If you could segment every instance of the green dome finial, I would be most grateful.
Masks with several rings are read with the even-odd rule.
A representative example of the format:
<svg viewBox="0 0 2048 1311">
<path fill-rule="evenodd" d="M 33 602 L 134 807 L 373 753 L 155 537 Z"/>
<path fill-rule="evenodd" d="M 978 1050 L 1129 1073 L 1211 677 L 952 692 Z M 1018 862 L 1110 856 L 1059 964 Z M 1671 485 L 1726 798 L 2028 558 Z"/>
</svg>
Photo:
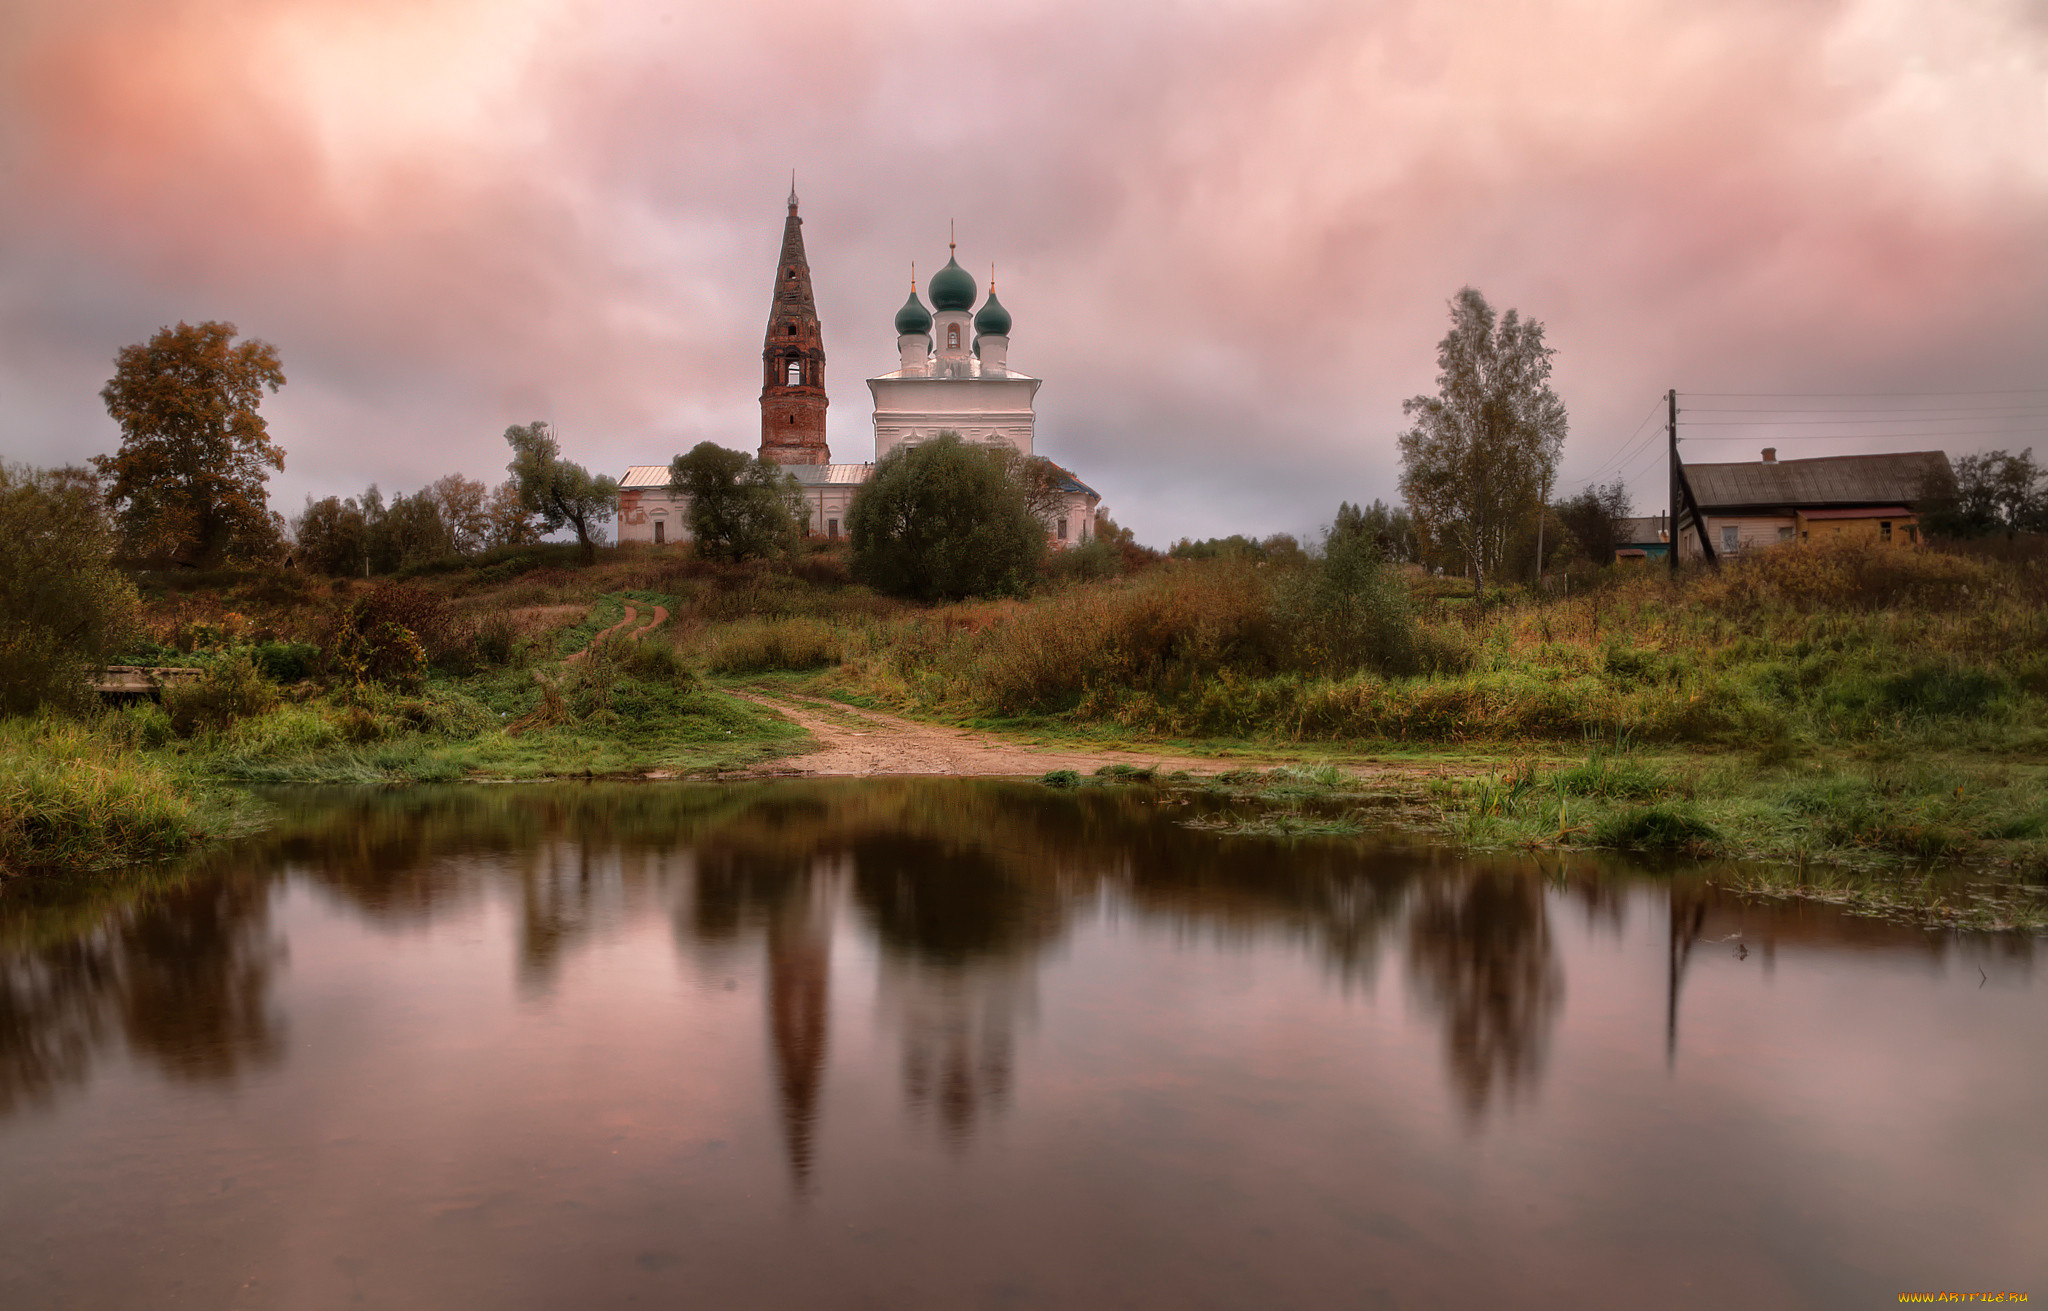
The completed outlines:
<svg viewBox="0 0 2048 1311">
<path fill-rule="evenodd" d="M 982 335 L 1009 336 L 1012 324 L 1011 316 L 996 297 L 995 288 L 994 268 L 992 263 L 989 294 L 972 322 L 976 332 Z"/>
<path fill-rule="evenodd" d="M 929 336 L 933 321 L 931 315 L 917 295 L 915 277 L 915 266 L 913 262 L 910 294 L 905 303 L 896 314 L 894 322 L 898 336 L 921 334 Z"/>
<path fill-rule="evenodd" d="M 957 263 L 957 258 L 949 257 L 948 264 L 929 282 L 928 291 L 934 312 L 972 310 L 979 290 L 971 275 Z M 949 253 L 957 248 L 949 241 Z"/>
</svg>

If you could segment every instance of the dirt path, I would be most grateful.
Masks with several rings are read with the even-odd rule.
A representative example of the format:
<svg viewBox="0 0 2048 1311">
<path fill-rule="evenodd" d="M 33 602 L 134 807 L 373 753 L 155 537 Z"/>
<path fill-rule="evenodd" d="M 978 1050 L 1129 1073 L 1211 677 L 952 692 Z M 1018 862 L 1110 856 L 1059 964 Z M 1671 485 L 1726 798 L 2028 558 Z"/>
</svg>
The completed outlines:
<svg viewBox="0 0 2048 1311">
<path fill-rule="evenodd" d="M 1088 775 L 1107 763 L 1211 774 L 1241 767 L 1268 767 L 1298 760 L 1284 756 L 1219 758 L 1101 748 L 1043 747 L 1011 740 L 989 732 L 916 722 L 893 715 L 782 693 L 735 691 L 731 694 L 774 711 L 811 733 L 822 745 L 818 751 L 760 765 L 747 772 L 754 775 L 851 776 L 902 775 L 1033 776 L 1067 768 Z M 1346 766 L 1360 775 L 1410 772 L 1396 767 Z"/>
<path fill-rule="evenodd" d="M 632 629 L 638 618 L 638 609 L 634 604 L 628 603 L 624 607 L 624 616 L 620 622 L 596 634 L 585 647 L 563 659 L 563 664 L 578 664 L 586 658 L 590 650 L 618 635 L 628 641 L 637 640 L 655 628 L 666 622 L 670 614 L 664 606 L 654 605 L 652 616 L 647 623 Z"/>
</svg>

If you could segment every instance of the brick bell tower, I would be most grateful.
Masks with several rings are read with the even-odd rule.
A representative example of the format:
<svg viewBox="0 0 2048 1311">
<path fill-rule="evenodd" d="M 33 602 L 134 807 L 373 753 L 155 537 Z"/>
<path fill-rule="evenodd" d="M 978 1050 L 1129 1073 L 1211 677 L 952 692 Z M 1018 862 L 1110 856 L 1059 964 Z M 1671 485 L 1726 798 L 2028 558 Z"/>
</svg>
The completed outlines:
<svg viewBox="0 0 2048 1311">
<path fill-rule="evenodd" d="M 798 201 L 793 182 L 764 347 L 764 389 L 761 395 L 762 421 L 761 458 L 783 465 L 820 465 L 830 463 L 826 434 L 827 398 L 824 387 L 825 355 L 801 233 Z"/>
</svg>

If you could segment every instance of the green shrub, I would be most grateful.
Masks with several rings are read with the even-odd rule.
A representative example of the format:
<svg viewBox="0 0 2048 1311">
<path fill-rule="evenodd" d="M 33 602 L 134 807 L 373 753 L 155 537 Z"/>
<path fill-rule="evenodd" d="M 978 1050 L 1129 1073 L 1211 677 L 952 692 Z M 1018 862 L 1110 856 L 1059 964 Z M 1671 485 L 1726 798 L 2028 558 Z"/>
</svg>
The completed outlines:
<svg viewBox="0 0 2048 1311">
<path fill-rule="evenodd" d="M 1624 850 L 1705 852 L 1720 839 L 1713 827 L 1686 808 L 1668 805 L 1632 809 L 1604 817 L 1595 824 L 1593 834 L 1595 844 Z"/>
<path fill-rule="evenodd" d="M 957 433 L 941 432 L 932 440 L 896 447 L 876 465 L 873 475 L 857 492 L 847 513 L 853 576 L 884 593 L 929 601 L 1018 593 L 1027 589 L 1046 550 L 1046 531 L 1030 505 L 1047 466 L 1009 450 L 963 442 Z"/>
<path fill-rule="evenodd" d="M 270 680 L 279 684 L 289 684 L 303 681 L 315 673 L 321 654 L 320 648 L 312 644 L 273 641 L 258 644 L 251 648 L 250 654 L 258 669 Z"/>
<path fill-rule="evenodd" d="M 213 662 L 193 681 L 163 689 L 163 706 L 174 732 L 184 738 L 204 730 L 224 730 L 237 720 L 267 712 L 277 704 L 277 687 L 266 679 L 245 650 Z"/>
<path fill-rule="evenodd" d="M 1992 703 L 2006 695 L 2009 687 L 2001 677 L 1979 668 L 1956 668 L 1924 665 L 1881 681 L 1879 696 L 1884 704 L 1903 712 L 1937 716 L 1964 717 L 1982 715 Z"/>
<path fill-rule="evenodd" d="M 1070 769 L 1049 771 L 1041 777 L 1040 782 L 1047 786 L 1057 788 L 1069 788 L 1081 786 L 1082 778 L 1078 771 Z"/>
<path fill-rule="evenodd" d="M 84 470 L 41 471 L 0 463 L 0 713 L 24 713 L 46 704 L 81 710 L 92 700 L 87 681 L 90 668 L 106 662 L 133 634 L 141 601 L 134 587 L 112 564 L 114 538 L 97 481 Z"/>
</svg>

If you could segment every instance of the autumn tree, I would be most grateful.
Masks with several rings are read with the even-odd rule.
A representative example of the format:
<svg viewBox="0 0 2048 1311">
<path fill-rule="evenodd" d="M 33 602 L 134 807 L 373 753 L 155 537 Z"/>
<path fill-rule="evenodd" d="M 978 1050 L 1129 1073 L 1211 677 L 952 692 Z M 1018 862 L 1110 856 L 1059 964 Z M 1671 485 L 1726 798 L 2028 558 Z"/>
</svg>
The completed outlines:
<svg viewBox="0 0 2048 1311">
<path fill-rule="evenodd" d="M 1438 394 L 1404 400 L 1403 411 L 1414 425 L 1398 437 L 1403 464 L 1401 486 L 1424 546 L 1453 552 L 1470 571 L 1483 596 L 1486 578 L 1500 569 L 1519 525 L 1537 508 L 1554 473 L 1568 424 L 1564 405 L 1549 385 L 1553 350 L 1545 345 L 1542 325 L 1511 310 L 1500 318 L 1477 290 L 1467 287 L 1450 302 L 1452 327 L 1439 344 Z"/>
<path fill-rule="evenodd" d="M 688 498 L 690 534 L 699 555 L 736 560 L 788 553 L 800 537 L 807 512 L 800 484 L 777 463 L 704 441 L 670 462 L 671 490 Z"/>
<path fill-rule="evenodd" d="M 486 522 L 486 546 L 492 549 L 530 545 L 541 541 L 542 531 L 533 513 L 523 502 L 518 479 L 508 478 L 492 489 L 485 507 Z"/>
<path fill-rule="evenodd" d="M 526 425 L 507 427 L 504 437 L 515 455 L 507 467 L 518 485 L 521 504 L 539 519 L 547 532 L 569 527 L 576 533 L 586 564 L 595 558 L 596 532 L 616 511 L 617 481 L 606 475 L 593 475 L 581 466 L 562 458 L 556 441 L 545 422 L 537 420 Z"/>
<path fill-rule="evenodd" d="M 123 348 L 116 358 L 116 372 L 100 395 L 124 436 L 119 452 L 92 461 L 108 482 L 106 494 L 127 551 L 139 556 L 167 557 L 189 564 L 211 564 L 226 558 L 259 558 L 274 551 L 281 523 L 268 512 L 265 484 L 270 469 L 283 469 L 285 452 L 271 440 L 258 408 L 265 388 L 274 393 L 286 383 L 275 347 L 256 338 L 237 343 L 234 324 L 213 321 L 161 329 L 147 343 Z"/>
<path fill-rule="evenodd" d="M 456 474 L 448 474 L 429 485 L 422 494 L 431 496 L 450 548 L 457 555 L 474 555 L 485 549 L 490 540 L 491 518 L 487 504 L 488 491 L 482 482 Z"/>
</svg>

